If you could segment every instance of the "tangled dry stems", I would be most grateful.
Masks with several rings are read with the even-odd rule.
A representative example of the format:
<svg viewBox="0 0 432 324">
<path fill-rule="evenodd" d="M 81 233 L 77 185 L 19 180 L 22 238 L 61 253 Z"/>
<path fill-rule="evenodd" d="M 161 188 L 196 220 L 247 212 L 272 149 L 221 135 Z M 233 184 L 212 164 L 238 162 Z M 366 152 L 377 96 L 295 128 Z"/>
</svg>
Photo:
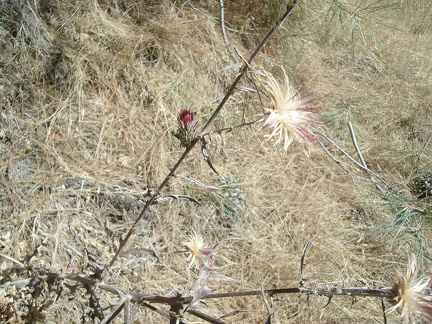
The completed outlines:
<svg viewBox="0 0 432 324">
<path fill-rule="evenodd" d="M 0 241 L 3 255 L 14 258 L 2 261 L 2 284 L 39 277 L 45 280 L 23 289 L 8 286 L 8 311 L 18 321 L 27 315 L 36 320 L 40 314 L 47 320 L 67 317 L 76 322 L 109 314 L 108 307 L 113 295 L 103 290 L 88 289 L 90 283 L 61 280 L 50 286 L 50 277 L 75 273 L 91 276 L 118 250 L 120 240 L 133 223 L 148 197 L 165 176 L 182 151 L 171 134 L 180 107 L 193 107 L 203 124 L 215 108 L 210 103 L 220 98 L 236 70 L 227 66 L 230 61 L 218 24 L 206 17 L 186 5 L 178 7 L 167 1 L 163 4 L 149 4 L 149 10 L 128 2 L 92 2 L 88 8 L 76 3 L 59 3 L 54 7 L 41 5 L 37 8 L 26 2 L 2 2 L 2 25 L 2 82 L 1 86 L 2 224 Z M 315 247 L 308 252 L 310 272 L 315 280 L 349 284 L 373 287 L 394 280 L 394 267 L 403 267 L 404 245 L 398 251 L 386 249 L 387 242 L 368 235 L 370 228 L 389 216 L 387 206 L 378 204 L 375 192 L 359 175 L 345 174 L 323 153 L 313 151 L 313 161 L 301 155 L 301 147 L 293 147 L 288 155 L 262 143 L 264 131 L 255 127 L 249 130 L 213 135 L 210 143 L 213 161 L 222 175 L 234 175 L 246 198 L 243 214 L 232 212 L 218 195 L 174 177 L 167 191 L 200 198 L 202 206 L 182 201 L 159 205 L 152 209 L 137 226 L 129 248 L 112 270 L 111 278 L 117 289 L 127 292 L 133 289 L 163 296 L 178 285 L 188 289 L 196 274 L 186 272 L 186 255 L 180 251 L 191 228 L 196 228 L 211 242 L 220 243 L 217 271 L 238 280 L 241 284 L 222 288 L 228 290 L 256 289 L 262 275 L 274 287 L 295 287 L 298 283 L 298 259 L 305 240 L 316 234 Z M 355 55 L 340 48 L 338 38 L 333 39 L 333 46 L 323 46 L 312 38 L 283 40 L 281 36 L 267 48 L 258 64 L 269 67 L 283 64 L 299 83 L 315 91 L 326 111 L 346 113 L 357 122 L 356 135 L 369 165 L 409 195 L 407 185 L 411 176 L 431 164 L 426 145 L 431 127 L 429 103 L 432 63 L 426 54 L 430 49 L 430 26 L 418 24 L 421 32 L 414 35 L 410 30 L 380 36 L 384 41 L 372 47 L 359 46 Z M 288 297 L 277 304 L 281 320 L 287 322 L 313 322 L 320 318 L 342 322 L 355 318 L 361 322 L 382 321 L 380 305 L 363 298 L 348 312 L 351 301 L 334 300 L 324 310 L 300 304 Z M 206 310 L 215 316 L 222 316 L 241 309 L 231 320 L 261 322 L 267 317 L 263 297 L 209 301 Z M 256 97 L 239 92 L 232 97 L 216 122 L 218 128 L 239 124 L 244 114 L 251 121 L 261 106 Z M 180 172 L 213 186 L 220 180 L 208 168 L 198 150 L 185 160 Z M 238 37 L 232 32 L 230 40 L 244 55 L 260 38 L 244 33 Z M 330 128 L 331 135 L 348 145 L 349 135 L 342 120 L 339 128 Z M 304 7 L 290 25 L 291 31 L 313 11 L 313 7 Z M 136 309 L 142 322 L 160 321 L 159 314 Z M 279 56 L 277 43 L 288 54 Z M 409 22 L 419 21 L 410 10 Z M 14 17 L 20 5 L 26 10 Z M 325 305 L 327 299 L 310 302 Z"/>
</svg>

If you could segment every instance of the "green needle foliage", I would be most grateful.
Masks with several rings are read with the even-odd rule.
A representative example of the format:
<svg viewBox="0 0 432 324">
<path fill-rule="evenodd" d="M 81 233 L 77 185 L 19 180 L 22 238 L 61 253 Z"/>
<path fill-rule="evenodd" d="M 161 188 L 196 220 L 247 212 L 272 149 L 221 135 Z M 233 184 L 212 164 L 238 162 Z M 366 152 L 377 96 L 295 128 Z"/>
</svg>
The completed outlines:
<svg viewBox="0 0 432 324">
<path fill-rule="evenodd" d="M 315 16 L 311 22 L 311 25 L 320 30 L 319 34 L 324 42 L 340 43 L 351 48 L 352 53 L 354 54 L 356 44 L 359 40 L 364 46 L 368 47 L 375 42 L 380 40 L 376 32 L 381 26 L 383 20 L 379 17 L 390 10 L 394 10 L 400 6 L 395 2 L 384 0 L 379 0 L 374 2 L 366 1 L 349 1 L 327 0 L 316 12 Z"/>
</svg>

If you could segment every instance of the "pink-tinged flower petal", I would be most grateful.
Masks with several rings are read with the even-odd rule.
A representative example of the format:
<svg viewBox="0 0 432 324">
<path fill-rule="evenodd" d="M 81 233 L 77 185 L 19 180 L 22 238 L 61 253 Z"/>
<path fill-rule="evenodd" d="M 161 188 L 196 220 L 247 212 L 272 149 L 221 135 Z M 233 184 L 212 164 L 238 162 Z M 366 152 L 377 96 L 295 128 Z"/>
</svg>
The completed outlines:
<svg viewBox="0 0 432 324">
<path fill-rule="evenodd" d="M 187 108 L 183 108 L 180 112 L 178 118 L 178 130 L 175 135 L 180 141 L 181 146 L 186 147 L 196 138 L 196 130 L 197 120 L 195 120 L 194 114 L 189 110 Z"/>
<path fill-rule="evenodd" d="M 189 263 L 188 268 L 196 267 L 197 269 L 203 266 L 207 266 L 209 269 L 213 267 L 215 263 L 215 252 L 210 248 L 206 246 L 203 239 L 201 235 L 200 235 L 192 228 L 192 233 L 189 237 L 189 241 L 182 244 L 188 249 L 189 257 L 188 256 Z"/>
<path fill-rule="evenodd" d="M 194 114 L 189 110 L 185 108 L 183 108 L 180 113 L 179 116 L 180 121 L 182 122 L 184 127 L 186 127 L 191 123 L 194 121 Z"/>
<path fill-rule="evenodd" d="M 272 104 L 270 108 L 265 109 L 269 114 L 264 121 L 264 127 L 268 128 L 272 128 L 272 133 L 266 137 L 275 139 L 275 144 L 279 144 L 283 143 L 284 148 L 286 151 L 294 140 L 306 146 L 306 150 L 309 145 L 319 143 L 319 138 L 309 128 L 312 126 L 321 126 L 322 123 L 313 119 L 313 115 L 319 112 L 319 108 L 312 105 L 315 100 L 310 94 L 302 98 L 301 94 L 290 85 L 290 80 L 283 69 L 284 77 L 282 83 L 278 83 L 276 79 L 271 74 L 267 73 L 264 85 Z"/>
</svg>

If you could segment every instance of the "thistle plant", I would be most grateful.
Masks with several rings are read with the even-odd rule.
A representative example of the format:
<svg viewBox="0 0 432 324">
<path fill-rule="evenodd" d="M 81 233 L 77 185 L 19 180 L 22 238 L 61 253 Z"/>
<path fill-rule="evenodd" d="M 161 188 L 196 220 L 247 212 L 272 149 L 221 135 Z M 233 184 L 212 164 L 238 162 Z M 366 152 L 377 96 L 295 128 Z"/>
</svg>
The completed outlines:
<svg viewBox="0 0 432 324">
<path fill-rule="evenodd" d="M 188 269 L 195 267 L 196 269 L 200 269 L 203 265 L 211 269 L 215 263 L 215 253 L 212 248 L 207 246 L 204 242 L 203 237 L 194 230 L 196 229 L 192 229 L 192 234 L 188 237 L 188 241 L 184 242 L 183 245 L 187 248 L 189 256 L 188 258 L 189 262 Z"/>
<path fill-rule="evenodd" d="M 284 69 L 282 68 L 283 74 L 283 78 L 282 82 L 278 82 L 274 76 L 269 73 L 265 74 L 264 86 L 271 100 L 271 106 L 264 109 L 269 113 L 264 122 L 264 126 L 272 130 L 271 134 L 267 136 L 270 139 L 275 137 L 275 145 L 282 143 L 285 150 L 287 150 L 293 141 L 304 145 L 306 154 L 308 146 L 318 143 L 319 137 L 312 132 L 310 126 L 320 126 L 323 124 L 313 118 L 313 115 L 319 112 L 319 108 L 313 105 L 314 99 L 312 95 L 308 95 L 302 96 L 301 93 L 294 88 Z"/>
<path fill-rule="evenodd" d="M 254 84 L 257 93 L 269 99 L 258 119 L 213 131 L 214 122 L 238 86 L 241 79 L 247 75 L 252 78 L 251 67 L 262 49 L 300 1 L 293 0 L 286 7 L 286 11 L 258 46 L 248 60 L 244 59 L 236 77 L 210 118 L 204 124 L 202 116 L 188 108 L 182 108 L 171 121 L 177 124 L 177 130 L 173 135 L 178 138 L 183 152 L 166 176 L 155 189 L 145 191 L 141 212 L 132 219 L 131 223 L 118 221 L 114 230 L 107 219 L 103 225 L 111 244 L 107 251 L 108 258 L 97 259 L 88 251 L 77 251 L 66 242 L 65 246 L 78 256 L 71 259 L 58 273 L 54 267 L 44 267 L 44 262 L 32 262 L 47 251 L 42 249 L 46 239 L 20 262 L 2 252 L 0 256 L 1 273 L 0 278 L 0 320 L 20 319 L 26 316 L 20 309 L 28 309 L 27 321 L 43 320 L 43 313 L 63 295 L 67 294 L 83 306 L 82 322 L 90 318 L 95 322 L 111 323 L 122 313 L 124 323 L 136 322 L 138 308 L 145 308 L 160 315 L 171 323 L 187 323 L 191 315 L 210 323 L 224 323 L 225 319 L 239 311 L 235 310 L 222 316 L 212 315 L 206 301 L 242 297 L 261 296 L 268 312 L 266 323 L 278 323 L 277 315 L 267 303 L 267 298 L 290 294 L 307 297 L 318 296 L 328 298 L 328 304 L 336 297 L 346 298 L 363 297 L 375 298 L 382 303 L 384 323 L 387 315 L 398 312 L 405 323 L 418 321 L 432 322 L 432 298 L 430 294 L 430 278 L 420 275 L 415 258 L 410 259 L 407 274 L 397 280 L 385 283 L 385 287 L 364 285 L 360 287 L 324 281 L 325 285 L 319 286 L 316 279 L 306 274 L 306 254 L 312 245 L 312 240 L 307 242 L 300 256 L 299 284 L 289 284 L 269 289 L 262 283 L 260 288 L 243 290 L 238 281 L 221 273 L 226 269 L 218 266 L 230 257 L 215 248 L 222 242 L 212 242 L 197 227 L 191 228 L 190 233 L 182 244 L 185 250 L 173 252 L 168 248 L 159 254 L 150 242 L 151 248 L 133 247 L 126 249 L 134 241 L 134 245 L 145 236 L 147 232 L 159 227 L 165 220 L 148 220 L 145 216 L 153 213 L 166 198 L 182 199 L 187 204 L 201 205 L 200 200 L 183 195 L 171 194 L 170 190 L 179 190 L 175 185 L 167 188 L 169 181 L 181 178 L 177 171 L 190 153 L 200 143 L 205 160 L 217 175 L 207 152 L 207 139 L 214 132 L 229 131 L 237 127 L 252 126 L 264 128 L 267 133 L 264 138 L 287 151 L 295 144 L 301 145 L 308 156 L 314 144 L 319 144 L 334 160 L 348 172 L 348 168 L 333 155 L 334 149 L 339 150 L 355 167 L 368 175 L 370 180 L 382 192 L 390 195 L 395 192 L 385 181 L 368 166 L 360 150 L 351 123 L 350 132 L 358 159 L 352 157 L 326 135 L 317 131 L 323 124 L 317 120 L 319 109 L 313 96 L 295 88 L 293 79 L 283 68 L 281 78 L 265 71 L 258 77 L 261 88 Z M 169 294 L 151 294 L 140 289 L 148 289 L 145 277 L 134 281 L 145 286 L 121 288 L 117 280 L 127 271 L 134 272 L 127 257 L 134 254 L 146 254 L 136 260 L 140 267 L 147 266 L 147 258 L 155 261 L 158 270 L 165 268 L 166 255 L 184 261 L 185 267 L 177 266 L 176 274 L 186 273 L 189 280 L 179 286 L 177 281 Z M 247 223 L 246 195 L 238 187 L 234 180 L 221 176 L 222 185 L 218 186 L 204 185 L 196 179 L 195 183 L 210 191 L 220 203 L 222 212 L 242 220 L 242 225 Z M 234 291 L 215 293 L 211 282 L 235 285 Z M 61 248 L 58 237 L 65 227 L 59 226 L 68 219 L 64 218 L 57 222 L 54 253 Z M 430 197 L 430 183 L 422 180 L 419 194 Z M 180 234 L 171 236 L 178 246 L 184 227 L 169 219 Z M 79 272 L 68 269 L 72 261 L 81 262 Z M 116 297 L 104 303 L 100 302 L 108 294 Z M 85 240 L 81 235 L 74 233 L 74 239 Z M 55 264 L 56 256 L 53 252 L 50 265 Z M 344 14 L 360 12 L 343 10 Z M 55 124 L 56 115 L 48 124 Z M 280 225 L 285 225 L 285 219 L 280 219 Z M 93 231 L 88 230 L 86 235 L 94 235 Z M 173 216 L 173 208 L 166 215 Z M 96 240 L 104 234 L 96 233 Z M 325 143 L 333 148 L 327 150 Z M 193 222 L 201 221 L 197 216 Z M 1 185 L 2 194 L 6 189 Z M 220 1 L 222 11 L 224 1 Z M 391 303 L 391 308 L 384 310 Z"/>
<path fill-rule="evenodd" d="M 189 110 L 184 108 L 179 112 L 178 123 L 179 124 L 177 133 L 174 134 L 180 141 L 182 147 L 187 147 L 197 135 L 196 132 L 197 121 L 194 116 L 194 114 Z"/>
<path fill-rule="evenodd" d="M 109 263 L 108 268 L 112 267 L 132 235 L 136 226 L 144 216 L 149 208 L 156 200 L 160 192 L 167 184 L 171 178 L 175 173 L 186 157 L 192 150 L 198 142 L 203 141 L 205 142 L 205 136 L 228 100 L 231 96 L 242 78 L 250 68 L 253 62 L 263 48 L 268 42 L 274 34 L 280 27 L 300 1 L 299 0 L 295 0 L 288 6 L 285 12 L 275 24 L 273 28 L 269 31 L 262 41 L 257 47 L 249 59 L 245 62 L 223 98 L 207 122 L 203 127 L 199 136 L 193 136 L 192 129 L 194 132 L 195 123 L 193 115 L 189 110 L 181 110 L 179 117 L 180 127 L 179 132 L 183 134 L 184 138 L 183 139 L 178 135 L 182 145 L 187 143 L 185 150 L 182 155 L 159 186 L 151 198 L 148 199 L 140 214 L 134 223 L 130 228 L 125 237 L 122 241 L 116 253 Z"/>
<path fill-rule="evenodd" d="M 425 323 L 432 323 L 432 297 L 430 294 L 430 278 L 426 277 L 418 277 L 418 270 L 416 258 L 412 256 L 409 261 L 406 275 L 401 277 L 393 287 L 393 291 L 395 295 L 392 300 L 396 304 L 388 310 L 389 312 L 398 311 L 405 323 L 415 323 L 419 320 Z"/>
</svg>

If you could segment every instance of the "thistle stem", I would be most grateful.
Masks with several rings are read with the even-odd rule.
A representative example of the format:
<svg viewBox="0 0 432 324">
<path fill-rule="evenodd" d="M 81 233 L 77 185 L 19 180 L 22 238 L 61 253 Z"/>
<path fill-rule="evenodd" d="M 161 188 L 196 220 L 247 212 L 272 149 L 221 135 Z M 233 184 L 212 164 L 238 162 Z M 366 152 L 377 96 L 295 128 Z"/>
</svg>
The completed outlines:
<svg viewBox="0 0 432 324">
<path fill-rule="evenodd" d="M 273 35 L 282 25 L 291 12 L 298 4 L 301 0 L 294 0 L 287 8 L 283 16 L 280 18 L 258 46 L 247 62 L 241 69 L 238 75 L 220 103 L 208 121 L 202 129 L 201 134 L 205 134 L 209 129 L 227 101 L 234 91 L 238 83 L 250 67 L 250 65 L 256 58 L 261 50 L 268 42 Z M 132 235 L 137 224 L 142 219 L 149 208 L 155 201 L 158 195 L 175 173 L 178 168 L 193 148 L 200 140 L 200 136 L 190 142 L 184 152 L 175 165 L 159 186 L 155 194 L 148 199 L 141 212 L 138 217 L 129 230 L 126 235 L 121 241 L 117 251 L 107 266 L 106 270 L 112 267 L 115 262 L 123 250 L 126 244 Z"/>
<path fill-rule="evenodd" d="M 178 168 L 189 153 L 199 140 L 199 138 L 195 138 L 186 148 L 184 152 L 172 169 L 159 186 L 156 191 L 147 201 L 138 217 L 129 230 L 126 235 L 124 239 L 121 240 L 121 243 L 116 253 L 109 263 L 108 268 L 112 267 L 112 266 L 122 251 L 128 240 L 129 240 L 133 233 L 137 223 L 143 218 L 146 212 L 149 208 L 155 201 L 159 193 L 165 186 L 171 178 L 175 173 Z"/>
<path fill-rule="evenodd" d="M 257 290 L 233 292 L 209 294 L 200 298 L 201 299 L 213 299 L 228 298 L 250 296 L 259 296 L 263 294 L 271 296 L 282 294 L 296 294 L 313 295 L 329 297 L 338 296 L 364 297 L 387 298 L 392 298 L 394 295 L 394 291 L 392 287 L 377 288 L 361 287 L 339 288 L 320 288 L 322 289 L 299 287 L 290 287 L 288 288 L 282 288 L 262 290 Z M 131 292 L 132 300 L 137 301 L 143 301 L 152 303 L 173 304 L 188 304 L 193 300 L 193 296 L 182 296 L 168 297 L 156 295 L 148 295 L 140 293 Z M 98 287 L 105 290 L 112 291 L 104 283 Z"/>
</svg>

